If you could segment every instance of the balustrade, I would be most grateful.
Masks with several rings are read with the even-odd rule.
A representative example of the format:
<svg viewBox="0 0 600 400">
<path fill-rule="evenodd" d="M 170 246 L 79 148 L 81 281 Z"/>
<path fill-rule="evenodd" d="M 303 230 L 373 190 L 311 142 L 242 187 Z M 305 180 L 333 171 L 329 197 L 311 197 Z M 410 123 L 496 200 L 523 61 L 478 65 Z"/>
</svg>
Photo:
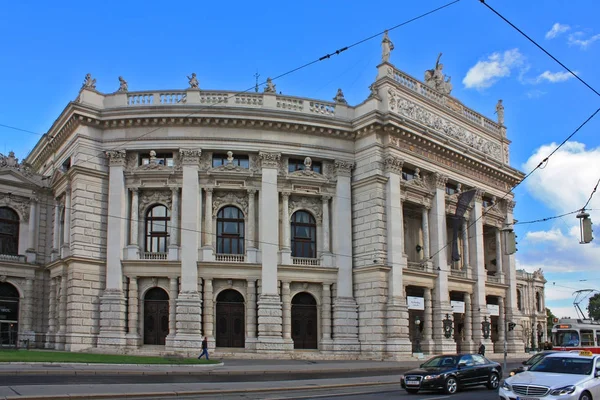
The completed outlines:
<svg viewBox="0 0 600 400">
<path fill-rule="evenodd" d="M 0 260 L 5 261 L 24 262 L 26 262 L 26 256 L 24 255 L 16 255 L 0 254 Z"/>
<path fill-rule="evenodd" d="M 231 254 L 217 254 L 216 257 L 216 261 L 219 262 L 226 262 L 241 263 L 245 262 L 245 255 Z"/>
<path fill-rule="evenodd" d="M 164 252 L 144 252 L 142 253 L 141 254 L 141 259 L 146 260 L 167 260 L 168 253 Z"/>
<path fill-rule="evenodd" d="M 312 266 L 320 266 L 320 259 L 314 258 L 310 258 L 292 257 L 292 261 L 293 265 Z"/>
</svg>

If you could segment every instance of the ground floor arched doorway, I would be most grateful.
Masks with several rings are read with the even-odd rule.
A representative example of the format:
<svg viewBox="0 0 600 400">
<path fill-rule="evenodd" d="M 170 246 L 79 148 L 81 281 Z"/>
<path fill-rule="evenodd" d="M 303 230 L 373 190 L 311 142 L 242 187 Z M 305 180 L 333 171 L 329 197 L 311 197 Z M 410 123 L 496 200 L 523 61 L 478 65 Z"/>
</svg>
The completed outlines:
<svg viewBox="0 0 600 400">
<path fill-rule="evenodd" d="M 11 283 L 2 282 L 0 285 L 0 347 L 16 347 L 18 340 L 19 298 L 19 292 Z"/>
<path fill-rule="evenodd" d="M 295 349 L 318 349 L 317 308 L 317 304 L 315 299 L 311 294 L 303 292 L 298 294 L 293 297 L 292 302 L 291 316 L 292 324 L 292 337 Z"/>
<path fill-rule="evenodd" d="M 149 290 L 144 297 L 144 344 L 151 345 L 165 345 L 165 339 L 169 332 L 169 297 L 166 291 L 161 288 L 156 287 Z"/>
<path fill-rule="evenodd" d="M 245 306 L 243 297 L 237 290 L 228 289 L 223 291 L 217 296 L 216 313 L 216 336 L 215 338 L 217 347 L 230 347 L 245 348 Z"/>
</svg>

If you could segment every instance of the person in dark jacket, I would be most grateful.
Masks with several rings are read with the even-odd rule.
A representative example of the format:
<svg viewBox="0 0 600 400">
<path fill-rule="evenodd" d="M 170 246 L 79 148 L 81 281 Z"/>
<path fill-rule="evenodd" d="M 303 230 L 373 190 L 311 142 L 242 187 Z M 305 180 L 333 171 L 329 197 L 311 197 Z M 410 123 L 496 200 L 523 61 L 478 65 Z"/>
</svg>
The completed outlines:
<svg viewBox="0 0 600 400">
<path fill-rule="evenodd" d="M 481 341 L 480 344 L 478 351 L 478 355 L 479 354 L 483 356 L 485 356 L 485 346 Z"/>
<path fill-rule="evenodd" d="M 209 360 L 208 346 L 207 337 L 205 336 L 202 342 L 202 351 L 200 355 L 199 354 L 198 359 L 202 359 L 200 358 L 205 355 L 207 360 Z"/>
</svg>

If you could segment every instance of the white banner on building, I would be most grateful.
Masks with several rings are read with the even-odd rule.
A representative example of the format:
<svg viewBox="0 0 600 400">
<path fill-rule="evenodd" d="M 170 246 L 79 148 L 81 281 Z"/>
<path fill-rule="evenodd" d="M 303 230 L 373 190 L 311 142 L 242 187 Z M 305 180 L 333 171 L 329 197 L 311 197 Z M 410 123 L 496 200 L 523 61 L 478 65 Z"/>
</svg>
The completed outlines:
<svg viewBox="0 0 600 400">
<path fill-rule="evenodd" d="M 453 313 L 464 314 L 465 312 L 465 303 L 462 301 L 451 301 L 451 305 L 453 312 Z"/>
<path fill-rule="evenodd" d="M 420 297 L 407 296 L 408 309 L 417 310 L 424 310 L 424 298 Z"/>
<path fill-rule="evenodd" d="M 499 305 L 487 304 L 487 309 L 491 317 L 492 316 L 499 316 Z"/>
</svg>

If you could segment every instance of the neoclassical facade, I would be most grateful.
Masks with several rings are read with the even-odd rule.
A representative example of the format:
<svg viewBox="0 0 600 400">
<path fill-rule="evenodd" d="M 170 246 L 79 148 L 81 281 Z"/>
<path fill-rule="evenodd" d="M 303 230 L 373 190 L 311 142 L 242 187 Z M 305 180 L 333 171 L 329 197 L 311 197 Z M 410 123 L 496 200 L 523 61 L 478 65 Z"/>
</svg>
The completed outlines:
<svg viewBox="0 0 600 400">
<path fill-rule="evenodd" d="M 389 64 L 389 51 L 380 65 L 368 99 L 354 107 L 347 104 L 340 89 L 333 102 L 277 94 L 271 81 L 261 94 L 202 90 L 194 74 L 187 90 L 130 92 L 124 78 L 115 93 L 101 93 L 89 74 L 76 100 L 70 103 L 22 163 L 11 154 L 0 159 L 0 327 L 2 346 L 31 346 L 72 351 L 142 352 L 150 346 L 153 352 L 196 352 L 204 335 L 218 354 L 271 354 L 275 357 L 358 358 L 400 358 L 416 352 L 433 353 L 474 350 L 482 340 L 490 351 L 501 352 L 506 338 L 509 352 L 523 352 L 529 327 L 546 324 L 543 275 L 515 271 L 514 255 L 507 252 L 505 230 L 512 227 L 514 203 L 507 191 L 524 176 L 510 166 L 505 126 L 475 112 L 450 95 L 448 84 L 439 89 L 429 81 L 437 78 L 431 69 L 424 84 Z M 461 194 L 473 191 L 463 216 L 454 218 Z M 514 332 L 504 329 L 507 321 L 519 322 Z"/>
</svg>

